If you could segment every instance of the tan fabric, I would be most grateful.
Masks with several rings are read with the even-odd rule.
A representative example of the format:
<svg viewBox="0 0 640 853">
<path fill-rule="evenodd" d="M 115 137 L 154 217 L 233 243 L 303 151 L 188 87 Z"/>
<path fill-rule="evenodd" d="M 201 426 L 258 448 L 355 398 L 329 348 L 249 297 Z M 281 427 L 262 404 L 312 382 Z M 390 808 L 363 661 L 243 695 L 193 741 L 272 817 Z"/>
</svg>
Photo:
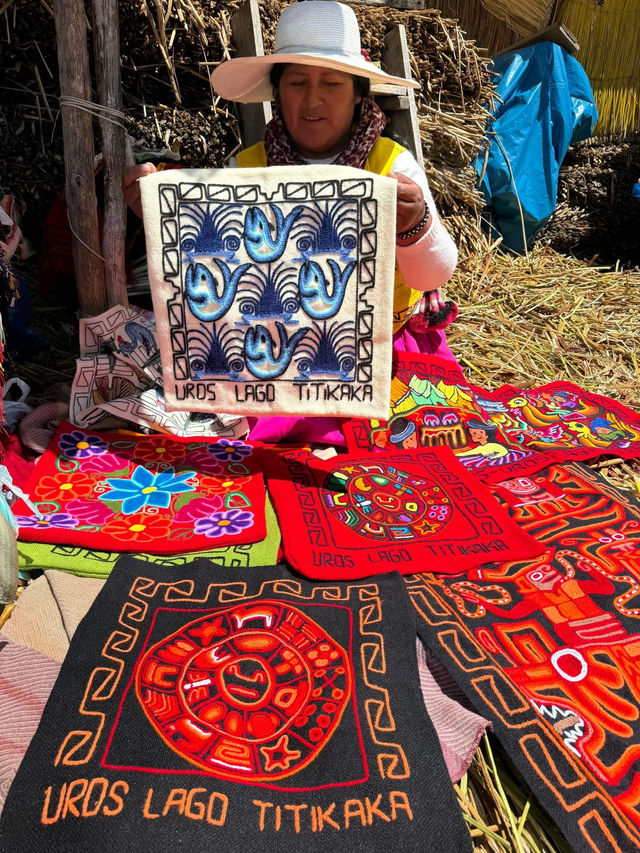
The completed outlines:
<svg viewBox="0 0 640 853">
<path fill-rule="evenodd" d="M 61 663 L 65 656 L 74 632 L 104 583 L 104 579 L 82 578 L 59 571 L 51 570 L 36 578 L 21 594 L 10 617 L 0 632 L 0 640 L 9 640 L 21 646 L 34 649 L 43 655 Z"/>
<path fill-rule="evenodd" d="M 387 419 L 389 399 L 395 247 L 396 182 L 389 178 L 344 166 L 309 165 L 243 169 L 162 171 L 140 179 L 150 279 L 167 408 L 255 415 L 336 416 Z"/>
</svg>

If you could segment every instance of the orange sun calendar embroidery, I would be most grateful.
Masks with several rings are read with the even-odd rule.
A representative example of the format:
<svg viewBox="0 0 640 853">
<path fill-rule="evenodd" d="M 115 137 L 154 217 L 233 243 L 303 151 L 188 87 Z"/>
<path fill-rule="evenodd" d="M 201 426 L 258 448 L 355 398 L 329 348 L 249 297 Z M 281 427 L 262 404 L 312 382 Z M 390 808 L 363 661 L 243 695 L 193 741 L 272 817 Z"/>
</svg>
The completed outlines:
<svg viewBox="0 0 640 853">
<path fill-rule="evenodd" d="M 172 750 L 199 768 L 226 779 L 245 782 L 263 782 L 287 777 L 311 763 L 332 737 L 351 695 L 353 678 L 347 653 L 316 623 L 299 609 L 269 599 L 255 603 L 238 605 L 188 623 L 152 647 L 143 656 L 136 671 L 136 695 L 155 731 Z"/>
</svg>

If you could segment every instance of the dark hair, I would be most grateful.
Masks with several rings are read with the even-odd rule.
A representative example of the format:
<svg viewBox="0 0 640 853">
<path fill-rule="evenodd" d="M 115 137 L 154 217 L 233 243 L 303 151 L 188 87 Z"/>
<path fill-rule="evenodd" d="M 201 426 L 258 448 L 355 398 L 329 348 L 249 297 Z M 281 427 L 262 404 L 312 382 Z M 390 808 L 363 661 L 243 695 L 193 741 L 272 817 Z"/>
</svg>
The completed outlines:
<svg viewBox="0 0 640 853">
<path fill-rule="evenodd" d="M 488 438 L 495 439 L 497 432 L 497 426 L 494 424 L 488 424 L 476 418 L 471 418 L 463 425 L 467 428 L 467 432 L 470 429 L 481 430 L 485 432 Z"/>
<path fill-rule="evenodd" d="M 414 423 L 404 416 L 400 416 L 391 422 L 390 429 L 390 436 L 394 437 L 394 438 L 400 435 L 407 430 L 408 427 L 412 427 L 412 431 L 408 435 L 413 435 L 416 431 L 416 427 Z"/>
<path fill-rule="evenodd" d="M 269 79 L 273 89 L 274 99 L 277 103 L 278 97 L 278 93 L 280 81 L 285 70 L 290 63 L 274 63 L 270 70 Z M 364 99 L 369 96 L 370 88 L 370 81 L 368 78 L 355 75 L 352 75 L 354 80 L 354 93 Z"/>
</svg>

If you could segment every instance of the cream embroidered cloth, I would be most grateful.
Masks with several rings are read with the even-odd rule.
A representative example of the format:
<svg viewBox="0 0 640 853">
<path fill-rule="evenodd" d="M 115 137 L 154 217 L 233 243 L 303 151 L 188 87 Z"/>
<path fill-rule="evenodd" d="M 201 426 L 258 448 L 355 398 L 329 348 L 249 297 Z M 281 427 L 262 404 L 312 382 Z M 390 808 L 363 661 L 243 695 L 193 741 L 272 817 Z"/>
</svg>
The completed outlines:
<svg viewBox="0 0 640 853">
<path fill-rule="evenodd" d="M 165 171 L 142 178 L 141 187 L 149 270 L 167 408 L 246 414 L 388 417 L 392 337 L 392 308 L 395 255 L 395 180 L 348 167 L 305 166 L 250 169 Z"/>
</svg>

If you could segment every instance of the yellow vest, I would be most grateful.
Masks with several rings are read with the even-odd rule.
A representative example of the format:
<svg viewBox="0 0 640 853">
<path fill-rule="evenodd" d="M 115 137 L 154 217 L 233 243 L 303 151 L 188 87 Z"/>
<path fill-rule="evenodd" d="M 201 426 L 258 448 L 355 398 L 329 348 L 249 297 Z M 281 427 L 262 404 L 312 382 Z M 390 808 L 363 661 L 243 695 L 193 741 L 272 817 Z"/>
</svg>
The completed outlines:
<svg viewBox="0 0 640 853">
<path fill-rule="evenodd" d="M 399 271 L 396 266 L 394 285 L 393 318 L 393 332 L 399 331 L 413 313 L 422 293 L 407 286 L 404 282 Z M 368 171 L 384 176 L 390 172 L 397 156 L 406 149 L 388 137 L 379 137 L 368 155 L 363 168 Z M 237 160 L 239 168 L 262 167 L 267 165 L 266 153 L 263 141 L 239 152 L 237 156 Z"/>
</svg>

